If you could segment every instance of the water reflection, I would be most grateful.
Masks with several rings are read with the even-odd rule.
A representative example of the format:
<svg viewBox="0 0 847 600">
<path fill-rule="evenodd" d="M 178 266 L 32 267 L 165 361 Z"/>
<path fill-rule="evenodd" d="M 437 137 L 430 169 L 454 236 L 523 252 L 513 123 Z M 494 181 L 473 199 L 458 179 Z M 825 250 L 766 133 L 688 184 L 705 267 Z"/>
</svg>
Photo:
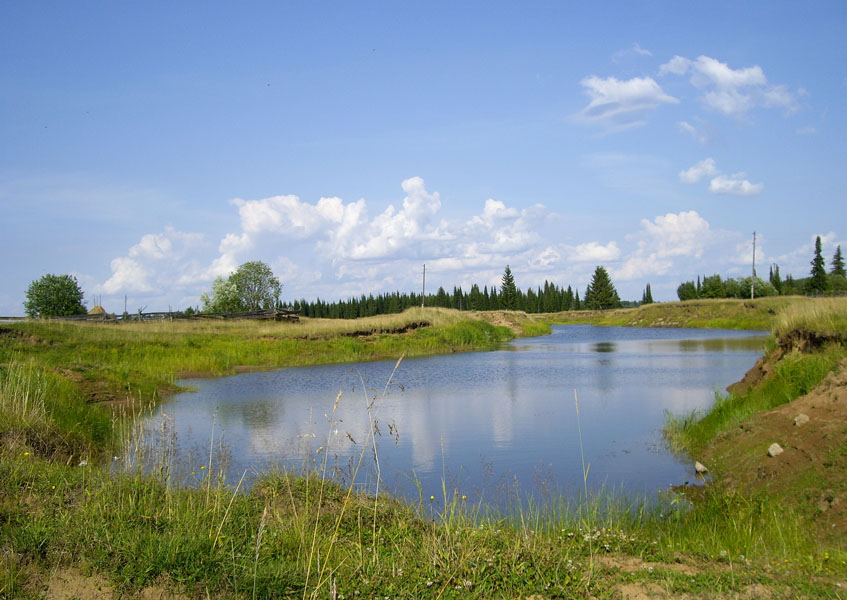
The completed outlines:
<svg viewBox="0 0 847 600">
<path fill-rule="evenodd" d="M 382 435 L 376 438 L 383 478 L 398 493 L 417 497 L 415 475 L 426 495 L 439 495 L 443 480 L 495 503 L 507 493 L 529 494 L 558 487 L 566 491 L 583 482 L 573 392 L 578 390 L 584 451 L 591 468 L 590 486 L 622 486 L 630 492 L 651 491 L 689 478 L 690 466 L 661 450 L 660 430 L 666 409 L 678 414 L 710 405 L 716 390 L 738 380 L 760 355 L 763 338 L 743 332 L 573 327 L 556 327 L 551 336 L 521 340 L 499 351 L 404 360 L 386 389 L 395 362 L 321 366 L 240 375 L 220 379 L 183 381 L 197 389 L 161 406 L 149 425 L 153 432 L 161 419 L 172 418 L 183 448 L 208 448 L 211 436 L 222 433 L 231 451 L 235 480 L 247 468 L 263 469 L 275 463 L 292 469 L 317 463 L 325 451 L 330 464 L 345 465 L 366 450 L 371 423 L 367 408 L 373 402 L 372 414 Z"/>
</svg>

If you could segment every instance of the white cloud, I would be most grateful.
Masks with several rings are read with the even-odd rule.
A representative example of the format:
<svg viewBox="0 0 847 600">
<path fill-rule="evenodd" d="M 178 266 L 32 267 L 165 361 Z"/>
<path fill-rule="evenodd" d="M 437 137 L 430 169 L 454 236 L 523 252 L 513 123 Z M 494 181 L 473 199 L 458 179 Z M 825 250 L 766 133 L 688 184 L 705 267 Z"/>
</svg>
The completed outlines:
<svg viewBox="0 0 847 600">
<path fill-rule="evenodd" d="M 574 262 L 601 263 L 617 260 L 621 253 L 615 241 L 612 241 L 605 245 L 602 245 L 596 242 L 590 242 L 567 248 L 567 260 Z"/>
<path fill-rule="evenodd" d="M 737 173 L 731 176 L 719 175 L 710 181 L 709 191 L 716 194 L 744 196 L 752 196 L 760 194 L 764 188 L 764 183 L 753 184 L 744 178 L 745 173 Z"/>
<path fill-rule="evenodd" d="M 708 222 L 695 211 L 686 211 L 678 213 L 669 213 L 663 216 L 658 216 L 652 221 L 644 218 L 641 222 L 642 228 L 640 232 L 628 238 L 637 240 L 637 248 L 625 259 L 621 265 L 613 270 L 613 275 L 623 280 L 642 278 L 651 275 L 662 275 L 668 272 L 674 264 L 674 259 L 679 257 L 700 258 L 705 250 L 713 241 L 713 236 Z"/>
<path fill-rule="evenodd" d="M 687 72 L 691 62 L 689 59 L 676 55 L 668 62 L 660 66 L 659 72 L 660 76 L 665 75 L 669 73 L 679 75 L 683 75 Z"/>
<path fill-rule="evenodd" d="M 774 108 L 782 108 L 788 113 L 796 111 L 798 107 L 794 94 L 784 85 L 770 85 L 761 67 L 757 65 L 738 69 L 733 69 L 726 64 L 708 56 L 700 56 L 694 61 L 680 56 L 674 56 L 671 60 L 660 66 L 659 75 L 682 75 L 691 74 L 690 83 L 704 92 L 700 100 L 709 108 L 729 116 L 741 117 L 755 107 Z"/>
<path fill-rule="evenodd" d="M 113 259 L 110 264 L 112 275 L 100 286 L 95 287 L 95 293 L 115 294 L 136 293 L 148 293 L 157 289 L 162 280 L 171 281 L 187 276 L 187 270 L 196 269 L 196 264 L 185 260 L 205 244 L 205 239 L 202 234 L 181 232 L 168 225 L 162 233 L 143 235 L 138 243 L 130 248 L 126 256 Z M 192 281 L 192 277 L 187 277 L 186 282 Z"/>
<path fill-rule="evenodd" d="M 585 122 L 609 124 L 625 127 L 633 126 L 643 123 L 639 115 L 664 103 L 679 103 L 677 99 L 665 93 L 654 79 L 648 77 L 619 80 L 613 76 L 605 79 L 595 76 L 583 78 L 581 83 L 591 101 L 579 114 L 579 118 Z"/>
<path fill-rule="evenodd" d="M 612 61 L 617 63 L 631 56 L 652 56 L 652 52 L 643 48 L 636 42 L 629 47 L 615 52 L 612 57 Z"/>
<path fill-rule="evenodd" d="M 715 162 L 712 158 L 707 158 L 695 164 L 695 165 L 688 169 L 679 173 L 679 178 L 682 182 L 692 184 L 699 182 L 703 177 L 710 176 L 717 174 L 717 170 Z"/>
<path fill-rule="evenodd" d="M 688 169 L 680 172 L 679 177 L 680 181 L 690 184 L 695 184 L 705 177 L 712 177 L 708 188 L 711 193 L 727 195 L 751 196 L 760 194 L 764 188 L 764 183 L 754 184 L 747 180 L 745 173 L 738 173 L 728 176 L 720 173 L 713 158 L 707 158 L 697 163 Z"/>
</svg>

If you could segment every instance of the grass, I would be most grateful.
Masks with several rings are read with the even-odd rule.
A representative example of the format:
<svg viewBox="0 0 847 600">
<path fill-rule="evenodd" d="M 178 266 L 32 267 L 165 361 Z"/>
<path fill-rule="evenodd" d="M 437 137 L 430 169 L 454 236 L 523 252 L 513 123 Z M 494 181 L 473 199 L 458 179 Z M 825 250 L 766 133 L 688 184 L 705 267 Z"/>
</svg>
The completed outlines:
<svg viewBox="0 0 847 600">
<path fill-rule="evenodd" d="M 811 391 L 847 356 L 847 347 L 831 344 L 817 352 L 801 354 L 795 353 L 782 358 L 774 367 L 774 373 L 758 385 L 738 394 L 717 394 L 714 405 L 705 413 L 697 411 L 681 416 L 668 414 L 665 426 L 665 433 L 673 448 L 695 455 L 699 453 L 721 433 L 734 428 L 756 413 L 772 409 L 791 401 Z"/>
<path fill-rule="evenodd" d="M 716 329 L 771 330 L 778 316 L 789 308 L 817 306 L 821 299 L 799 297 L 771 297 L 752 300 L 728 299 L 708 299 L 648 304 L 636 308 L 599 311 L 571 311 L 543 316 L 543 320 L 551 324 L 589 324 L 609 326 L 650 327 L 683 327 Z"/>
<path fill-rule="evenodd" d="M 409 502 L 394 500 L 377 489 L 346 487 L 326 477 L 326 466 L 308 473 L 266 472 L 249 492 L 227 486 L 213 451 L 191 485 L 181 485 L 172 478 L 173 442 L 165 432 L 153 452 L 153 469 L 139 469 L 131 422 L 117 419 L 86 399 L 126 395 L 152 402 L 168 391 L 179 370 L 230 372 L 236 364 L 276 366 L 334 359 L 362 360 L 382 356 L 493 347 L 515 334 L 501 325 L 426 312 L 430 326 L 395 335 L 378 332 L 424 319 L 416 313 L 386 326 L 386 321 L 297 325 L 244 323 L 107 325 L 22 323 L 0 338 L 0 483 L 0 597 L 38 598 L 53 572 L 73 570 L 106 578 L 116 596 L 134 597 L 146 589 L 164 589 L 202 598 L 404 598 L 619 597 L 623 585 L 656 586 L 675 594 L 746 596 L 753 585 L 763 586 L 775 597 L 838 595 L 837 583 L 847 577 L 847 554 L 809 535 L 804 515 L 760 495 L 746 496 L 718 485 L 707 486 L 693 505 L 680 491 L 636 503 L 612 492 L 575 502 L 553 497 L 542 505 L 516 503 L 501 513 L 444 485 L 441 497 Z M 812 387 L 844 352 L 834 343 L 814 355 L 798 355 L 780 365 L 778 382 L 749 393 L 760 399 L 720 399 L 726 405 L 697 423 L 692 418 L 681 444 L 703 443 L 744 415 Z M 365 442 L 359 464 L 378 469 Z M 545 324 L 514 324 L 525 332 L 546 332 Z M 823 332 L 829 317 L 820 316 L 807 326 Z M 379 403 L 367 403 L 368 419 L 377 418 Z M 368 329 L 379 331 L 355 337 L 337 335 Z M 512 315 L 488 316 L 498 324 Z M 102 467 L 103 459 L 121 468 Z"/>
</svg>

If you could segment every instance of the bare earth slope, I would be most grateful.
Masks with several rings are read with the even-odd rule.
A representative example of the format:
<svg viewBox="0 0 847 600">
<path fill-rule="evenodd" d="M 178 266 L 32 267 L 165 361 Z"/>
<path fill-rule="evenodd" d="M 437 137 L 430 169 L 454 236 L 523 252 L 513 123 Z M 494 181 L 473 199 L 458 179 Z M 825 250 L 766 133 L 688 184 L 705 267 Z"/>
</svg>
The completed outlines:
<svg viewBox="0 0 847 600">
<path fill-rule="evenodd" d="M 730 485 L 750 493 L 765 491 L 774 498 L 812 516 L 820 534 L 833 540 L 844 539 L 847 534 L 847 359 L 817 387 L 806 395 L 772 410 L 754 415 L 735 429 L 720 436 L 704 453 L 703 460 Z M 746 378 L 766 377 L 771 368 L 765 363 L 756 365 Z M 778 443 L 785 452 L 773 457 L 767 454 L 772 443 Z M 801 423 L 805 419 L 799 415 L 806 415 L 809 422 Z"/>
</svg>

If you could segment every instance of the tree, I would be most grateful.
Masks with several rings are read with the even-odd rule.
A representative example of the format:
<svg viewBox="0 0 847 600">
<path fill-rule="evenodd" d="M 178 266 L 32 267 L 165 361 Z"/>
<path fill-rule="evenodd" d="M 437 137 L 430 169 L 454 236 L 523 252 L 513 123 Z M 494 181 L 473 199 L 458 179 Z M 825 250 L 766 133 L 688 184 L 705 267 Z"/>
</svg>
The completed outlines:
<svg viewBox="0 0 847 600">
<path fill-rule="evenodd" d="M 693 281 L 686 281 L 679 285 L 677 290 L 677 294 L 680 301 L 696 299 L 698 295 L 697 289 Z"/>
<path fill-rule="evenodd" d="M 778 264 L 773 264 L 770 270 L 769 281 L 777 291 L 778 295 L 781 295 L 783 291 L 783 283 L 781 279 L 780 272 Z"/>
<path fill-rule="evenodd" d="M 260 261 L 251 261 L 241 265 L 238 269 L 227 278 L 217 277 L 212 285 L 211 294 L 205 293 L 201 296 L 205 312 L 238 312 L 274 308 L 278 306 L 281 289 L 281 284 L 268 265 Z"/>
<path fill-rule="evenodd" d="M 703 278 L 699 293 L 699 298 L 725 298 L 725 289 L 723 281 L 719 273 L 712 276 Z"/>
<path fill-rule="evenodd" d="M 605 268 L 601 266 L 597 266 L 591 281 L 585 292 L 583 303 L 586 309 L 600 310 L 620 307 L 621 303 L 616 290 Z"/>
<path fill-rule="evenodd" d="M 843 257 L 840 244 L 838 245 L 835 253 L 832 260 L 831 264 L 832 270 L 831 268 L 830 274 L 835 275 L 839 275 L 843 277 L 847 277 L 847 271 L 845 271 L 845 261 Z"/>
<path fill-rule="evenodd" d="M 504 273 L 502 279 L 500 298 L 500 303 L 502 308 L 508 310 L 517 310 L 517 298 L 518 294 L 514 278 L 510 269 L 509 265 L 507 265 Z"/>
<path fill-rule="evenodd" d="M 651 287 L 649 283 L 647 283 L 642 298 L 641 304 L 649 304 L 654 302 L 651 291 Z"/>
<path fill-rule="evenodd" d="M 826 292 L 827 287 L 827 280 L 825 268 L 825 262 L 822 256 L 821 240 L 820 236 L 816 236 L 815 249 L 813 260 L 810 263 L 812 267 L 809 280 L 807 286 L 807 292 L 815 294 Z"/>
<path fill-rule="evenodd" d="M 31 317 L 68 316 L 68 315 L 85 314 L 86 310 L 83 301 L 84 294 L 81 290 L 75 277 L 71 275 L 59 275 L 47 274 L 31 283 L 27 289 L 24 307 L 26 314 Z"/>
</svg>

